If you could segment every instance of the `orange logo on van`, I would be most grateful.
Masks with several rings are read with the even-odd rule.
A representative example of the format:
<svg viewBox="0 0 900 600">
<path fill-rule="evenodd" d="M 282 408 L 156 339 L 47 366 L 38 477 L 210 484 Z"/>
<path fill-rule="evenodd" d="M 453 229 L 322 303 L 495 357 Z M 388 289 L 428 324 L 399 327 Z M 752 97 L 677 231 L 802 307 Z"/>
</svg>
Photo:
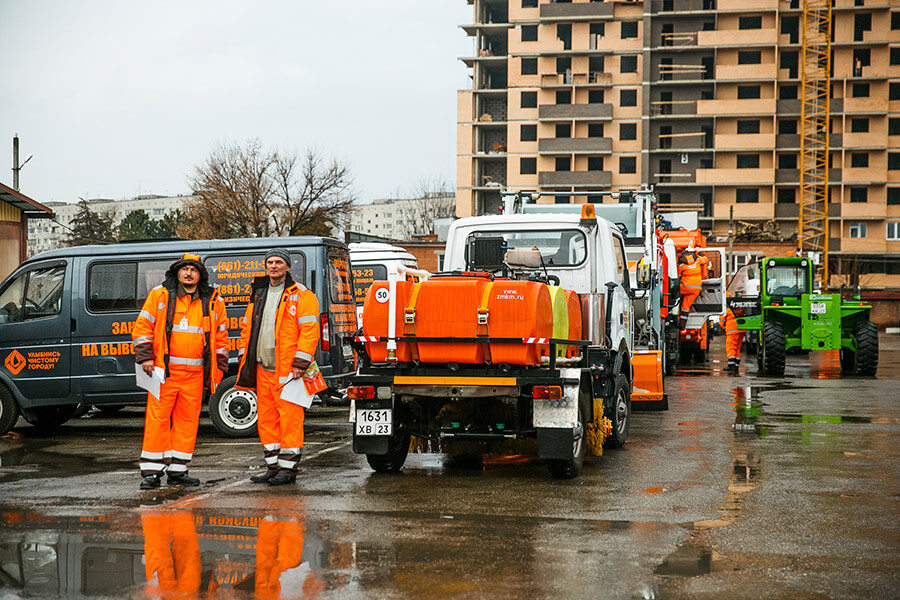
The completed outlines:
<svg viewBox="0 0 900 600">
<path fill-rule="evenodd" d="M 11 374 L 15 375 L 19 374 L 26 364 L 26 358 L 17 350 L 13 350 L 6 358 L 4 364 Z"/>
</svg>

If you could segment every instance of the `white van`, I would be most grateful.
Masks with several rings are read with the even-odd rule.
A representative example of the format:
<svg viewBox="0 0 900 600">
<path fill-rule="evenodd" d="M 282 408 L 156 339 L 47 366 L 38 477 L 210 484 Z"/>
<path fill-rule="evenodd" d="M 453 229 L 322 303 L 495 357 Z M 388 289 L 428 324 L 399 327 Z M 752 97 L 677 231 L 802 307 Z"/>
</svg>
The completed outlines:
<svg viewBox="0 0 900 600">
<path fill-rule="evenodd" d="M 388 280 L 389 273 L 398 274 L 398 266 L 417 269 L 417 260 L 414 256 L 401 247 L 383 243 L 363 242 L 349 243 L 351 268 L 353 276 L 354 295 L 357 309 L 357 321 L 358 327 L 362 327 L 362 313 L 363 305 L 367 291 L 374 281 L 382 280 Z"/>
</svg>

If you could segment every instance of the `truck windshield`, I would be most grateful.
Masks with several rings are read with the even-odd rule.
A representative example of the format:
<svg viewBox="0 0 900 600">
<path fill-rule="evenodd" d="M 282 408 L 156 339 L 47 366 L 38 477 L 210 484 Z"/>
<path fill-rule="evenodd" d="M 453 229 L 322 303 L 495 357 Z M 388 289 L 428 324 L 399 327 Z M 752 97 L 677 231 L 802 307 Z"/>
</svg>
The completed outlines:
<svg viewBox="0 0 900 600">
<path fill-rule="evenodd" d="M 536 247 L 540 252 L 545 266 L 574 266 L 582 264 L 586 258 L 586 239 L 584 233 L 578 230 L 532 231 L 516 232 L 502 231 L 480 232 L 469 236 L 467 247 L 475 236 L 498 236 L 503 237 L 509 249 L 519 249 L 528 250 Z"/>
<path fill-rule="evenodd" d="M 798 265 L 780 265 L 772 267 L 768 267 L 766 273 L 766 291 L 768 295 L 793 296 L 799 296 L 809 292 L 807 285 L 808 277 L 806 268 Z"/>
</svg>

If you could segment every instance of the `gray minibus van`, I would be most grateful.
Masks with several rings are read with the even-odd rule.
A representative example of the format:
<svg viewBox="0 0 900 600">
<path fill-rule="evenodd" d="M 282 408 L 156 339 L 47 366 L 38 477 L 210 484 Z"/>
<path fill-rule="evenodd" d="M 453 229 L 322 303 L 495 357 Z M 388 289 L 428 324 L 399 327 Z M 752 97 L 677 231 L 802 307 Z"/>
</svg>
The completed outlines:
<svg viewBox="0 0 900 600">
<path fill-rule="evenodd" d="M 229 372 L 209 402 L 210 419 L 221 432 L 237 438 L 256 434 L 256 399 L 253 393 L 233 388 L 237 369 L 236 341 L 240 336 L 239 320 L 249 300 L 252 278 L 265 274 L 263 257 L 273 247 L 285 248 L 292 254 L 291 276 L 311 289 L 319 299 L 322 336 L 316 359 L 330 388 L 323 395 L 342 398 L 346 378 L 353 370 L 353 355 L 349 340 L 357 328 L 348 247 L 335 239 L 319 237 L 286 237 L 163 242 L 73 247 L 46 252 L 27 260 L 0 284 L 0 436 L 14 427 L 20 413 L 32 425 L 50 429 L 72 418 L 79 404 L 107 405 L 138 404 L 146 402 L 146 392 L 136 387 L 131 328 L 150 289 L 162 283 L 167 267 L 186 252 L 200 255 L 209 273 L 211 285 L 218 289 L 227 306 L 231 347 Z"/>
</svg>

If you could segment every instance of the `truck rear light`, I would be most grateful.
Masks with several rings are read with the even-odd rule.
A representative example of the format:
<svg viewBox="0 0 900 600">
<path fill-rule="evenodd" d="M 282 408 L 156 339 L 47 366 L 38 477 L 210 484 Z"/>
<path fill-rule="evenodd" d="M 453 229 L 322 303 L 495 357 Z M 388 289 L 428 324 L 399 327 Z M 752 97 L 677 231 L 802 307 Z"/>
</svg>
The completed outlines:
<svg viewBox="0 0 900 600">
<path fill-rule="evenodd" d="M 321 335 L 321 349 L 326 352 L 330 350 L 330 330 L 328 313 L 320 313 Z"/>
<path fill-rule="evenodd" d="M 547 399 L 556 400 L 562 398 L 562 390 L 561 386 L 533 386 L 533 397 L 536 399 Z"/>
<path fill-rule="evenodd" d="M 349 399 L 356 400 L 371 400 L 375 398 L 375 386 L 349 386 L 347 389 Z"/>
</svg>

